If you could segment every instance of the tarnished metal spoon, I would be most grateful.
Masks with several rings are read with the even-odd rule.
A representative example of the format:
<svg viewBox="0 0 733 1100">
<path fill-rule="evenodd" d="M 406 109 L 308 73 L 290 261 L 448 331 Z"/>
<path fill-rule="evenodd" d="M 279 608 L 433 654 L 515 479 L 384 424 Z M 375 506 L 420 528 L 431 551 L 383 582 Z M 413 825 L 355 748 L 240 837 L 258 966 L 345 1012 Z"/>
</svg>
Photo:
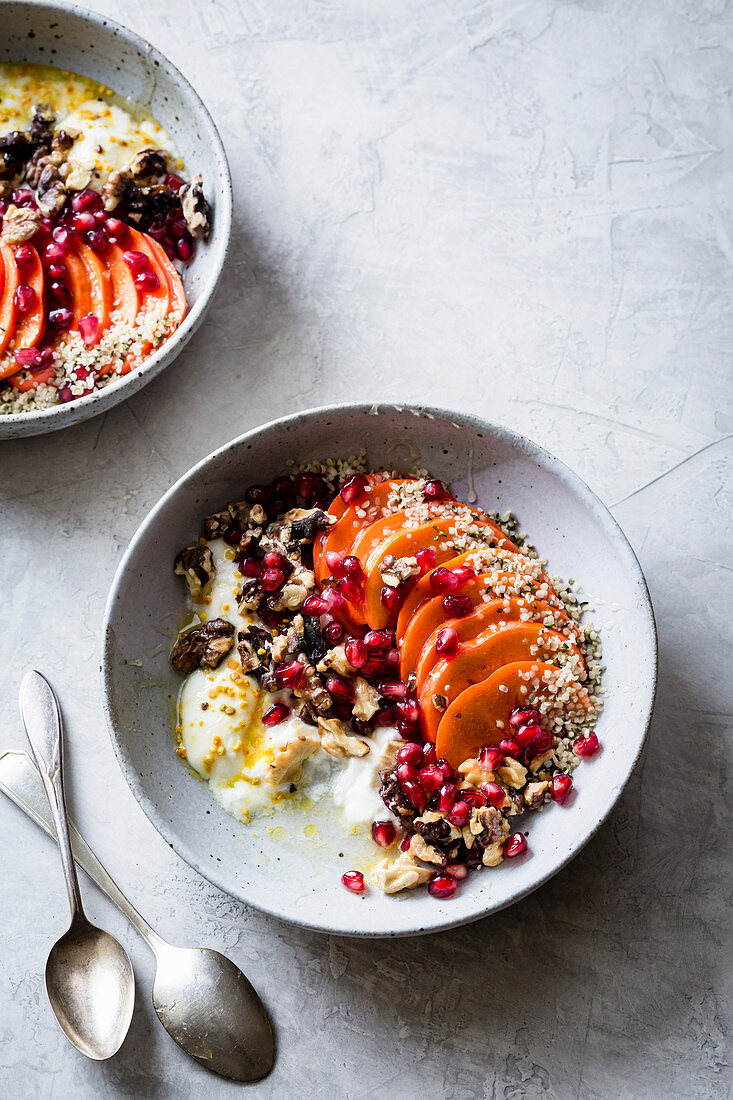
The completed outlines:
<svg viewBox="0 0 733 1100">
<path fill-rule="evenodd" d="M 186 1052 L 213 1072 L 240 1082 L 257 1081 L 269 1073 L 274 1063 L 274 1041 L 269 1019 L 253 987 L 234 963 L 216 951 L 205 949 L 181 949 L 166 943 L 148 924 L 122 893 L 84 840 L 71 823 L 71 839 L 74 856 L 90 877 L 131 922 L 155 954 L 158 964 L 153 991 L 153 1005 L 164 1027 Z M 52 838 L 54 833 L 38 773 L 25 753 L 7 752 L 0 756 L 0 789 Z"/>
<path fill-rule="evenodd" d="M 71 912 L 71 926 L 52 948 L 47 961 L 45 975 L 48 997 L 57 1020 L 72 1044 L 90 1059 L 103 1060 L 115 1054 L 124 1040 L 130 1024 L 134 1002 L 134 976 L 129 959 L 122 945 L 111 935 L 91 923 L 84 914 L 75 866 L 70 845 L 64 794 L 62 766 L 63 758 L 61 715 L 55 695 L 46 680 L 37 671 L 29 671 L 24 678 L 20 690 L 20 710 L 28 738 L 41 775 L 60 852 Z"/>
</svg>

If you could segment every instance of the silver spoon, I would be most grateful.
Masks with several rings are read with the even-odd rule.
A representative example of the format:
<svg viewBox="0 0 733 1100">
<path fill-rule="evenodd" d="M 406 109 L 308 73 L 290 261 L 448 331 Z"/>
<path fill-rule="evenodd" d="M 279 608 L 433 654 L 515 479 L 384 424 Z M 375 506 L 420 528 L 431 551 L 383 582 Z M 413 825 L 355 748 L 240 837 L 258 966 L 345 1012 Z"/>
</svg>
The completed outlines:
<svg viewBox="0 0 733 1100">
<path fill-rule="evenodd" d="M 274 1062 L 274 1041 L 268 1017 L 254 989 L 236 965 L 218 952 L 204 949 L 190 950 L 177 948 L 167 943 L 155 932 L 121 892 L 87 844 L 71 824 L 71 840 L 75 858 L 91 878 L 130 921 L 154 952 L 158 963 L 153 993 L 153 1004 L 162 1024 L 185 1051 L 212 1071 L 239 1082 L 257 1081 L 268 1074 Z M 38 773 L 26 753 L 6 752 L 0 756 L 0 789 L 52 838 L 54 833 Z"/>
<path fill-rule="evenodd" d="M 110 1058 L 120 1047 L 129 1029 L 134 1003 L 134 976 L 129 959 L 121 944 L 111 935 L 92 924 L 84 914 L 76 871 L 70 845 L 64 794 L 62 764 L 63 758 L 61 716 L 56 698 L 48 682 L 37 671 L 29 671 L 21 682 L 20 709 L 27 735 L 41 775 L 60 852 L 71 912 L 71 926 L 51 949 L 45 969 L 46 988 L 51 1006 L 62 1029 L 75 1047 L 89 1058 L 100 1060 Z"/>
</svg>

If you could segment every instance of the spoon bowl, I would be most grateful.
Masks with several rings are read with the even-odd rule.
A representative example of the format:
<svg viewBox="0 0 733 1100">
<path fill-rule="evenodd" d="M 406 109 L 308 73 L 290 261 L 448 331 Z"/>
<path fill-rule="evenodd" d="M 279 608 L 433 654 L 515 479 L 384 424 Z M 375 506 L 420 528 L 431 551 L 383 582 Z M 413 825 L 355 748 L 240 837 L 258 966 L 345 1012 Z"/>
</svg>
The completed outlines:
<svg viewBox="0 0 733 1100">
<path fill-rule="evenodd" d="M 118 941 L 114 937 L 91 923 L 82 915 L 77 915 L 70 927 L 51 949 L 46 965 L 45 980 L 50 1004 L 61 1027 L 74 1046 L 90 1059 L 101 1060 L 109 1058 L 119 1049 L 128 1031 L 134 1006 L 134 976 L 128 956 Z"/>
</svg>

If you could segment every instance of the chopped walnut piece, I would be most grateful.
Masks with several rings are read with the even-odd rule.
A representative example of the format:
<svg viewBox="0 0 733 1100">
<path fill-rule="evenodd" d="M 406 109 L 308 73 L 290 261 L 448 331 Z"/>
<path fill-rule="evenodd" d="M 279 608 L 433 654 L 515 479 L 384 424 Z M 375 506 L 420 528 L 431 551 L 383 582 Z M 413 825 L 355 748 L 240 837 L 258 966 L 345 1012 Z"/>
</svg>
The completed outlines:
<svg viewBox="0 0 733 1100">
<path fill-rule="evenodd" d="M 550 749 L 549 751 L 541 755 L 534 757 L 530 762 L 529 769 L 532 774 L 536 774 L 546 764 L 552 760 L 554 756 L 554 750 Z"/>
<path fill-rule="evenodd" d="M 266 782 L 272 786 L 276 786 L 297 780 L 304 760 L 315 753 L 319 749 L 320 741 L 315 734 L 308 733 L 301 735 L 287 743 L 275 756 L 273 760 L 268 766 L 266 772 Z"/>
<path fill-rule="evenodd" d="M 525 767 L 515 759 L 510 757 L 506 757 L 503 765 L 498 767 L 496 773 L 503 784 L 516 789 L 523 787 L 526 781 L 527 771 Z"/>
<path fill-rule="evenodd" d="M 484 769 L 478 759 L 474 758 L 469 758 L 458 767 L 458 771 L 463 777 L 466 783 L 473 787 L 478 787 L 482 784 L 493 779 L 493 773 L 489 770 Z"/>
<path fill-rule="evenodd" d="M 1 239 L 5 244 L 12 245 L 19 244 L 29 240 L 34 236 L 41 224 L 41 216 L 39 212 L 28 207 L 18 207 L 11 203 L 3 217 Z"/>
<path fill-rule="evenodd" d="M 290 524 L 289 535 L 289 541 L 297 543 L 312 543 L 319 532 L 336 522 L 335 518 L 319 508 L 307 509 L 296 508 L 285 513 L 284 519 Z"/>
<path fill-rule="evenodd" d="M 166 174 L 167 170 L 168 156 L 167 152 L 162 149 L 145 148 L 136 154 L 128 167 L 129 175 L 138 182 L 150 182 Z"/>
<path fill-rule="evenodd" d="M 288 647 L 288 639 L 286 634 L 281 634 L 273 639 L 271 650 L 271 656 L 274 663 L 278 664 L 282 662 L 286 655 Z"/>
<path fill-rule="evenodd" d="M 210 232 L 210 207 L 203 194 L 202 178 L 200 174 L 196 174 L 190 183 L 184 184 L 178 193 L 181 201 L 182 211 L 188 229 L 194 239 L 199 240 L 207 240 Z"/>
<path fill-rule="evenodd" d="M 439 849 L 429 844 L 421 837 L 419 833 L 416 833 L 411 837 L 408 851 L 410 855 L 425 862 L 435 864 L 442 867 L 446 862 L 446 857 Z"/>
<path fill-rule="evenodd" d="M 549 782 L 545 781 L 535 781 L 528 783 L 524 791 L 524 799 L 525 803 L 529 809 L 537 809 L 545 803 L 549 788 Z"/>
<path fill-rule="evenodd" d="M 384 746 L 380 757 L 379 764 L 382 769 L 386 768 L 390 769 L 395 766 L 397 757 L 396 756 L 397 751 L 404 742 L 401 740 L 390 740 Z"/>
<path fill-rule="evenodd" d="M 291 610 L 299 610 L 315 586 L 315 576 L 312 571 L 304 568 L 298 568 L 291 576 L 282 587 L 278 600 L 272 606 L 272 610 L 276 611 Z"/>
<path fill-rule="evenodd" d="M 343 644 L 328 650 L 317 666 L 317 671 L 323 673 L 331 671 L 343 676 L 349 676 L 354 673 L 354 669 L 348 661 L 345 654 L 345 649 Z"/>
<path fill-rule="evenodd" d="M 406 889 L 413 889 L 429 880 L 434 872 L 432 868 L 419 865 L 409 853 L 405 852 L 392 862 L 387 856 L 379 862 L 374 869 L 372 877 L 376 886 L 387 894 L 393 894 Z"/>
<path fill-rule="evenodd" d="M 444 816 L 436 811 L 428 810 L 414 821 L 415 828 L 427 841 L 435 843 L 444 843 L 449 840 L 461 838 L 461 831 L 449 823 Z"/>
<path fill-rule="evenodd" d="M 487 847 L 483 852 L 482 861 L 485 866 L 494 867 L 501 863 L 503 859 L 503 841 L 499 841 Z"/>
<path fill-rule="evenodd" d="M 213 619 L 196 629 L 179 638 L 174 647 L 171 657 L 172 663 L 177 670 L 187 674 L 200 667 L 215 668 L 231 649 L 234 643 L 235 627 L 224 619 Z"/>
<path fill-rule="evenodd" d="M 386 555 L 379 567 L 382 579 L 387 586 L 396 588 L 412 577 L 418 575 L 421 571 L 416 558 L 409 556 L 396 558 L 392 555 Z"/>
<path fill-rule="evenodd" d="M 318 717 L 318 728 L 321 735 L 321 745 L 326 752 L 335 757 L 342 758 L 348 756 L 354 756 L 361 757 L 367 755 L 370 751 L 369 745 L 359 738 L 347 734 L 345 724 L 338 719 L 326 719 Z"/>
<path fill-rule="evenodd" d="M 301 662 L 304 666 L 304 676 L 300 686 L 294 689 L 294 695 L 305 702 L 310 710 L 316 715 L 325 715 L 330 712 L 332 705 L 331 697 L 311 664 L 301 657 Z"/>
<path fill-rule="evenodd" d="M 183 549 L 176 557 L 174 570 L 176 575 L 184 576 L 188 584 L 191 598 L 195 601 L 200 599 L 205 587 L 209 584 L 216 572 L 211 551 L 206 545 L 198 544 Z"/>
<path fill-rule="evenodd" d="M 355 693 L 352 712 L 357 719 L 363 721 L 369 721 L 380 708 L 380 697 L 378 692 L 363 676 L 357 676 L 353 682 Z"/>
<path fill-rule="evenodd" d="M 507 824 L 500 811 L 492 806 L 476 807 L 472 811 L 469 827 L 471 833 L 475 835 L 481 847 L 487 847 L 501 839 L 508 828 Z"/>
</svg>

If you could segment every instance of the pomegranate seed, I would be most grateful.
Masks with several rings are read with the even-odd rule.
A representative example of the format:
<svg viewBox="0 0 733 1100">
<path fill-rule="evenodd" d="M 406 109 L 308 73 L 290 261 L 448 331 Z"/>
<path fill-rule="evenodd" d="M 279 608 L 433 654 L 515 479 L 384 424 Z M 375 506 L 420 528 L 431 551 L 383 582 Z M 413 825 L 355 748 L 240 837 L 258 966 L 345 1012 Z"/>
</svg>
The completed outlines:
<svg viewBox="0 0 733 1100">
<path fill-rule="evenodd" d="M 461 791 L 461 796 L 463 800 L 467 802 L 471 808 L 481 807 L 485 806 L 487 802 L 487 798 L 483 791 L 467 789 Z"/>
<path fill-rule="evenodd" d="M 422 762 L 422 747 L 419 743 L 413 742 L 408 742 L 397 749 L 396 756 L 397 762 L 401 764 L 404 763 L 414 765 Z"/>
<path fill-rule="evenodd" d="M 258 504 L 262 506 L 267 505 L 272 498 L 272 490 L 270 486 L 266 485 L 251 485 L 245 492 L 245 499 L 252 505 Z"/>
<path fill-rule="evenodd" d="M 522 854 L 527 850 L 527 841 L 523 834 L 515 832 L 508 835 L 504 848 L 504 855 L 508 858 L 513 858 Z"/>
<path fill-rule="evenodd" d="M 133 250 L 127 250 L 123 252 L 122 259 L 135 275 L 148 271 L 150 264 L 148 256 L 139 251 Z"/>
<path fill-rule="evenodd" d="M 400 851 L 405 851 L 409 850 L 410 845 L 412 837 L 415 835 L 414 832 L 408 832 L 399 845 Z"/>
<path fill-rule="evenodd" d="M 345 632 L 344 627 L 340 623 L 333 621 L 328 623 L 324 629 L 324 634 L 329 642 L 336 644 L 343 639 Z"/>
<path fill-rule="evenodd" d="M 265 568 L 275 568 L 279 569 L 285 574 L 289 573 L 292 569 L 290 562 L 281 553 L 270 551 L 265 553 L 262 560 Z"/>
<path fill-rule="evenodd" d="M 327 602 L 329 610 L 333 613 L 343 612 L 346 606 L 346 602 L 342 594 L 335 588 L 325 588 L 321 594 L 321 598 Z"/>
<path fill-rule="evenodd" d="M 590 731 L 586 736 L 576 739 L 573 744 L 573 748 L 576 754 L 582 757 L 590 757 L 596 754 L 600 747 L 599 739 L 594 731 Z"/>
<path fill-rule="evenodd" d="M 405 762 L 399 764 L 396 769 L 396 774 L 401 786 L 409 782 L 414 783 L 418 781 L 418 769 L 411 763 Z"/>
<path fill-rule="evenodd" d="M 430 586 L 436 594 L 447 593 L 454 591 L 458 586 L 458 580 L 450 569 L 441 566 L 433 570 L 429 575 L 429 580 Z"/>
<path fill-rule="evenodd" d="M 470 597 L 464 596 L 448 595 L 442 600 L 442 605 L 447 614 L 453 618 L 461 618 L 469 614 L 474 605 Z"/>
<path fill-rule="evenodd" d="M 469 566 L 465 565 L 454 566 L 452 570 L 454 576 L 458 578 L 458 587 L 460 587 L 472 580 L 475 580 L 476 576 L 475 570 Z"/>
<path fill-rule="evenodd" d="M 49 264 L 47 268 L 50 278 L 54 280 L 64 280 L 69 273 L 65 264 L 61 264 L 53 263 L 54 264 Z"/>
<path fill-rule="evenodd" d="M 12 200 L 15 205 L 24 207 L 36 205 L 33 194 L 29 189 L 19 188 L 12 192 Z"/>
<path fill-rule="evenodd" d="M 398 612 L 404 600 L 404 595 L 397 588 L 386 585 L 382 587 L 380 594 L 380 601 L 385 608 L 391 612 Z"/>
<path fill-rule="evenodd" d="M 393 714 L 392 722 L 395 723 L 399 736 L 405 741 L 414 741 L 416 735 L 419 735 L 416 725 L 411 722 L 406 722 L 403 720 L 397 720 L 394 716 L 394 711 Z"/>
<path fill-rule="evenodd" d="M 364 637 L 364 642 L 369 650 L 380 652 L 390 647 L 392 640 L 392 632 L 381 630 L 369 631 Z"/>
<path fill-rule="evenodd" d="M 436 765 L 431 765 L 420 769 L 418 774 L 420 784 L 427 793 L 431 793 L 439 788 L 443 785 L 444 777 L 440 768 Z"/>
<path fill-rule="evenodd" d="M 73 322 L 73 314 L 69 309 L 63 308 L 58 308 L 50 311 L 48 315 L 48 323 L 51 328 L 57 331 L 64 331 L 68 330 Z"/>
<path fill-rule="evenodd" d="M 356 474 L 346 480 L 340 490 L 340 495 L 343 501 L 349 506 L 363 495 L 367 487 L 367 480 L 362 474 Z"/>
<path fill-rule="evenodd" d="M 108 238 L 113 242 L 121 245 L 129 238 L 130 232 L 129 228 L 122 220 L 110 216 L 107 220 L 106 227 Z"/>
<path fill-rule="evenodd" d="M 457 794 L 457 785 L 451 781 L 442 785 L 440 789 L 439 809 L 441 813 L 447 814 L 453 809 Z"/>
<path fill-rule="evenodd" d="M 506 792 L 497 782 L 489 782 L 483 785 L 483 790 L 489 803 L 494 807 L 498 808 L 503 804 L 506 798 Z"/>
<path fill-rule="evenodd" d="M 0 200 L 0 219 L 4 216 L 7 211 L 9 205 L 5 200 Z"/>
<path fill-rule="evenodd" d="M 443 870 L 445 873 L 450 875 L 458 881 L 461 881 L 468 877 L 468 869 L 465 863 L 457 862 L 446 864 Z"/>
<path fill-rule="evenodd" d="M 541 716 L 539 710 L 533 706 L 518 707 L 513 709 L 509 717 L 509 724 L 514 729 L 518 729 L 523 726 L 534 723 L 539 724 Z"/>
<path fill-rule="evenodd" d="M 85 346 L 89 347 L 93 346 L 98 342 L 100 325 L 98 319 L 94 314 L 90 314 L 80 319 L 78 325 L 79 331 Z"/>
<path fill-rule="evenodd" d="M 109 216 L 106 211 L 102 209 L 94 212 L 93 217 L 96 226 L 101 227 L 105 227 Z"/>
<path fill-rule="evenodd" d="M 70 386 L 67 384 L 60 388 L 58 392 L 61 402 L 66 403 L 72 401 L 75 397 L 71 390 Z"/>
<path fill-rule="evenodd" d="M 402 789 L 404 794 L 414 807 L 420 810 L 424 809 L 427 805 L 427 795 L 420 785 L 416 782 L 407 782 L 402 785 Z"/>
<path fill-rule="evenodd" d="M 66 250 L 70 247 L 73 242 L 73 235 L 72 231 L 68 226 L 58 225 L 52 230 L 52 240 Z"/>
<path fill-rule="evenodd" d="M 270 706 L 264 713 L 262 717 L 263 724 L 269 727 L 277 725 L 284 721 L 289 716 L 289 709 L 283 704 L 276 703 Z"/>
<path fill-rule="evenodd" d="M 135 276 L 135 281 L 136 285 L 143 287 L 148 290 L 156 290 L 160 285 L 160 280 L 157 274 L 153 270 L 148 270 L 140 273 Z"/>
<path fill-rule="evenodd" d="M 74 216 L 72 224 L 76 230 L 86 233 L 87 232 L 95 229 L 96 223 L 93 213 L 89 212 L 82 212 Z"/>
<path fill-rule="evenodd" d="M 329 693 L 334 697 L 342 699 L 347 702 L 352 702 L 354 698 L 354 690 L 352 686 L 334 675 L 326 678 L 326 687 Z"/>
<path fill-rule="evenodd" d="M 483 852 L 479 845 L 474 845 L 474 847 L 467 852 L 465 859 L 466 859 L 466 863 L 469 869 L 475 869 L 481 865 Z"/>
<path fill-rule="evenodd" d="M 345 873 L 341 876 L 341 881 L 348 891 L 355 893 L 364 893 L 366 889 L 363 874 L 358 871 L 353 870 Z"/>
<path fill-rule="evenodd" d="M 92 210 L 101 209 L 102 205 L 102 201 L 99 195 L 91 189 L 87 188 L 74 195 L 71 202 L 73 213 L 81 213 L 85 211 Z"/>
<path fill-rule="evenodd" d="M 326 565 L 331 575 L 337 578 L 341 578 L 345 575 L 342 569 L 343 556 L 334 551 L 327 550 L 325 554 Z"/>
<path fill-rule="evenodd" d="M 363 640 L 356 638 L 348 638 L 344 646 L 346 658 L 349 663 L 353 668 L 358 669 L 363 668 L 367 661 L 367 649 Z"/>
<path fill-rule="evenodd" d="M 100 227 L 89 231 L 85 234 L 85 238 L 88 244 L 96 254 L 102 255 L 108 251 L 110 247 L 110 242 L 106 234 L 103 229 Z"/>
<path fill-rule="evenodd" d="M 281 587 L 285 580 L 285 576 L 282 570 L 277 568 L 263 570 L 261 577 L 261 585 L 264 591 L 271 592 L 275 591 Z"/>
<path fill-rule="evenodd" d="M 15 260 L 19 270 L 23 271 L 34 263 L 34 251 L 33 247 L 26 244 L 21 244 L 16 247 L 14 254 Z"/>
<path fill-rule="evenodd" d="M 445 759 L 438 759 L 437 763 L 440 768 L 446 781 L 449 782 L 457 782 L 458 774 L 455 768 Z"/>
<path fill-rule="evenodd" d="M 380 709 L 374 716 L 374 721 L 376 725 L 383 726 L 393 725 L 395 721 L 395 714 L 392 706 L 387 706 Z M 414 741 L 414 729 L 411 725 L 409 733 L 402 738 L 407 741 Z"/>
<path fill-rule="evenodd" d="M 279 498 L 286 500 L 291 500 L 295 498 L 295 488 L 293 480 L 290 476 L 280 476 L 272 481 L 273 496 Z"/>
<path fill-rule="evenodd" d="M 319 487 L 319 482 L 323 481 L 317 474 L 310 472 L 304 472 L 297 475 L 295 480 L 296 490 L 299 497 L 306 501 L 310 501 L 316 494 Z"/>
<path fill-rule="evenodd" d="M 167 173 L 164 178 L 164 184 L 168 189 L 177 193 L 185 182 L 178 175 L 171 173 Z"/>
<path fill-rule="evenodd" d="M 329 605 L 320 597 L 316 595 L 312 595 L 307 598 L 303 605 L 302 611 L 306 616 L 313 617 L 318 617 L 328 611 Z"/>
<path fill-rule="evenodd" d="M 14 358 L 16 363 L 20 366 L 25 368 L 38 367 L 42 363 L 40 350 L 32 346 L 27 348 L 21 348 L 14 351 Z"/>
<path fill-rule="evenodd" d="M 424 489 L 424 496 L 426 500 L 440 500 L 448 498 L 450 495 L 441 480 L 434 479 L 427 482 Z"/>
<path fill-rule="evenodd" d="M 407 695 L 407 686 L 403 682 L 396 680 L 383 680 L 378 686 L 379 693 L 384 698 L 395 700 L 404 700 Z"/>
<path fill-rule="evenodd" d="M 434 897 L 438 899 L 446 899 L 451 897 L 455 894 L 457 887 L 457 880 L 450 874 L 443 872 L 438 872 L 428 881 L 428 892 Z"/>
<path fill-rule="evenodd" d="M 395 709 L 399 717 L 404 721 L 409 723 L 416 724 L 420 718 L 420 707 L 416 700 L 412 699 L 403 699 L 396 703 Z"/>
<path fill-rule="evenodd" d="M 21 316 L 27 314 L 34 306 L 36 302 L 36 293 L 32 286 L 25 285 L 19 285 L 15 293 L 14 301 L 16 309 Z"/>
<path fill-rule="evenodd" d="M 465 800 L 461 799 L 455 803 L 446 816 L 448 821 L 457 828 L 462 828 L 467 824 L 470 814 L 470 808 L 468 804 Z"/>
<path fill-rule="evenodd" d="M 553 737 L 551 731 L 543 731 L 541 737 L 536 741 L 532 747 L 532 755 L 535 756 L 543 755 L 551 749 L 553 745 Z"/>
<path fill-rule="evenodd" d="M 440 630 L 437 635 L 435 649 L 437 654 L 443 657 L 449 658 L 456 655 L 458 648 L 459 637 L 457 631 L 451 627 L 447 627 Z"/>
<path fill-rule="evenodd" d="M 190 239 L 181 237 L 176 240 L 175 247 L 175 253 L 178 259 L 182 262 L 188 262 L 192 257 L 194 249 L 193 243 Z"/>
<path fill-rule="evenodd" d="M 382 655 L 371 653 L 367 660 L 367 661 L 362 670 L 362 674 L 366 677 L 373 677 L 384 672 L 384 663 L 381 656 Z"/>
<path fill-rule="evenodd" d="M 396 838 L 396 829 L 394 823 L 388 820 L 383 821 L 375 821 L 372 825 L 372 837 L 376 844 L 385 848 L 391 846 Z"/>
<path fill-rule="evenodd" d="M 243 575 L 247 577 L 259 577 L 262 572 L 262 564 L 254 558 L 246 558 L 239 567 Z"/>
<path fill-rule="evenodd" d="M 512 740 L 508 739 L 504 739 L 499 744 L 499 748 L 504 755 L 507 756 L 515 757 L 519 754 L 519 749 L 516 743 Z"/>
<path fill-rule="evenodd" d="M 46 263 L 56 263 L 63 262 L 67 253 L 67 249 L 56 242 L 51 241 L 44 250 L 44 259 Z"/>
<path fill-rule="evenodd" d="M 427 741 L 422 747 L 423 759 L 423 763 L 425 766 L 432 765 L 437 763 L 437 758 L 434 745 Z"/>
<path fill-rule="evenodd" d="M 347 576 L 340 580 L 339 585 L 339 589 L 346 601 L 353 605 L 357 605 L 363 601 L 363 587 L 356 581 Z"/>
<path fill-rule="evenodd" d="M 66 307 L 70 304 L 71 298 L 70 292 L 65 283 L 57 281 L 51 281 L 49 288 L 51 293 L 59 304 Z"/>
<path fill-rule="evenodd" d="M 275 671 L 275 679 L 278 687 L 294 689 L 300 685 L 303 679 L 304 673 L 304 667 L 298 660 L 293 660 L 283 665 L 280 665 Z"/>
<path fill-rule="evenodd" d="M 541 727 L 535 723 L 521 727 L 516 731 L 515 736 L 516 743 L 522 748 L 528 748 L 541 738 L 543 734 Z"/>
<path fill-rule="evenodd" d="M 395 648 L 391 648 L 384 656 L 385 671 L 390 672 L 397 673 L 399 668 L 400 660 L 399 651 Z"/>
<path fill-rule="evenodd" d="M 434 568 L 436 559 L 436 552 L 434 547 L 428 547 L 417 552 L 415 557 L 423 575 Z"/>
<path fill-rule="evenodd" d="M 551 784 L 551 796 L 553 800 L 559 804 L 563 805 L 571 793 L 573 786 L 573 781 L 570 775 L 564 774 L 558 774 L 553 777 Z"/>
</svg>

